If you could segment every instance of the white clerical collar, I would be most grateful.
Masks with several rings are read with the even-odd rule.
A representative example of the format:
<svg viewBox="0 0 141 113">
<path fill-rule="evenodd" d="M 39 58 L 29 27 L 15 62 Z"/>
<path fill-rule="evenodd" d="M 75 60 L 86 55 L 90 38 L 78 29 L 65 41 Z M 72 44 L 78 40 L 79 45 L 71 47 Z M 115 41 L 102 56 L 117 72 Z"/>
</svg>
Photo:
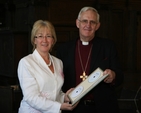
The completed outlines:
<svg viewBox="0 0 141 113">
<path fill-rule="evenodd" d="M 82 40 L 82 45 L 89 45 L 89 42 L 83 42 Z"/>
</svg>

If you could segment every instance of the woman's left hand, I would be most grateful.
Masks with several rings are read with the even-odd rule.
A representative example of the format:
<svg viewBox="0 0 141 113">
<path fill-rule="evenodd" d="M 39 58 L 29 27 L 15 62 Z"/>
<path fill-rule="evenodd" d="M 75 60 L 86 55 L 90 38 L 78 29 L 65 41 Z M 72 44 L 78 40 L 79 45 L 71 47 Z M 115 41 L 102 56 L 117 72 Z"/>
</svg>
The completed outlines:
<svg viewBox="0 0 141 113">
<path fill-rule="evenodd" d="M 64 101 L 65 102 L 67 103 L 70 102 L 69 97 L 68 99 L 68 94 L 75 88 L 71 88 L 66 92 L 65 96 Z"/>
</svg>

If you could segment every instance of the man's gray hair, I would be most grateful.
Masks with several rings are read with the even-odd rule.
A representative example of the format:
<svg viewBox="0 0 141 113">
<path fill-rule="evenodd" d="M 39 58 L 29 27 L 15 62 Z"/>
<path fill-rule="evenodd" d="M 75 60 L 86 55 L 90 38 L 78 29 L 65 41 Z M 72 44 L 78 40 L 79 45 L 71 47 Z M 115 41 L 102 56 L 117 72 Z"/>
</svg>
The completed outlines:
<svg viewBox="0 0 141 113">
<path fill-rule="evenodd" d="M 78 17 L 77 19 L 81 20 L 80 19 L 82 12 L 89 11 L 87 10 L 91 10 L 95 12 L 96 12 L 97 16 L 97 20 L 99 23 L 100 16 L 98 12 L 95 8 L 91 7 L 87 6 L 89 7 L 83 7 L 80 11 L 78 15 Z"/>
</svg>

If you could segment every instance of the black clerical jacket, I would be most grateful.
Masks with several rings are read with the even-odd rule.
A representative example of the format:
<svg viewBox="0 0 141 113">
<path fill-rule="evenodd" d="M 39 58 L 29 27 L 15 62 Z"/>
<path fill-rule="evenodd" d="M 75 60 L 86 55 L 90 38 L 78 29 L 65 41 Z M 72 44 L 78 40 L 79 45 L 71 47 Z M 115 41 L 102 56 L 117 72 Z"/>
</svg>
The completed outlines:
<svg viewBox="0 0 141 113">
<path fill-rule="evenodd" d="M 115 87 L 120 85 L 122 83 L 123 79 L 123 75 L 120 63 L 119 62 L 118 54 L 117 50 L 113 41 L 108 39 L 103 38 L 95 37 L 92 42 L 93 42 L 93 46 L 91 54 L 90 73 L 92 73 L 95 69 L 99 67 L 104 71 L 105 69 L 109 69 L 113 70 L 116 74 L 116 77 L 113 83 L 108 84 L 104 82 L 102 82 L 92 89 L 91 93 L 94 95 L 94 100 L 97 104 L 101 104 L 105 102 L 106 103 L 110 102 L 110 100 L 115 100 L 116 103 L 115 93 L 114 88 L 115 90 Z M 75 61 L 75 49 L 77 41 L 75 40 L 76 41 L 71 41 L 61 45 L 61 46 L 58 47 L 56 56 L 61 59 L 63 61 L 64 69 L 64 80 L 63 91 L 65 92 L 69 89 L 76 86 Z M 114 107 L 114 104 L 113 105 Z"/>
</svg>

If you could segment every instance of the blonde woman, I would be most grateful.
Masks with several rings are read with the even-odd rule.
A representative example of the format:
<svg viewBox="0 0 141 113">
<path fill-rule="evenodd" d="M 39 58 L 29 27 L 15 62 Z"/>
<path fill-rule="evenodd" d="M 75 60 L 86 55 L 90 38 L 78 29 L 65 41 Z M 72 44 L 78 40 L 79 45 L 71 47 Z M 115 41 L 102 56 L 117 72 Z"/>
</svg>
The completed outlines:
<svg viewBox="0 0 141 113">
<path fill-rule="evenodd" d="M 33 28 L 31 34 L 31 42 L 33 46 L 33 53 L 26 56 L 20 60 L 18 67 L 18 76 L 23 95 L 23 98 L 20 105 L 19 112 L 20 113 L 60 113 L 62 109 L 63 110 L 73 110 L 75 106 L 73 106 L 67 102 L 70 100 L 67 98 L 67 94 L 73 89 L 71 88 L 66 94 L 61 91 L 61 90 L 64 80 L 63 69 L 63 65 L 61 60 L 51 55 L 50 52 L 57 40 L 55 30 L 53 25 L 48 21 L 39 20 L 34 23 Z"/>
</svg>

